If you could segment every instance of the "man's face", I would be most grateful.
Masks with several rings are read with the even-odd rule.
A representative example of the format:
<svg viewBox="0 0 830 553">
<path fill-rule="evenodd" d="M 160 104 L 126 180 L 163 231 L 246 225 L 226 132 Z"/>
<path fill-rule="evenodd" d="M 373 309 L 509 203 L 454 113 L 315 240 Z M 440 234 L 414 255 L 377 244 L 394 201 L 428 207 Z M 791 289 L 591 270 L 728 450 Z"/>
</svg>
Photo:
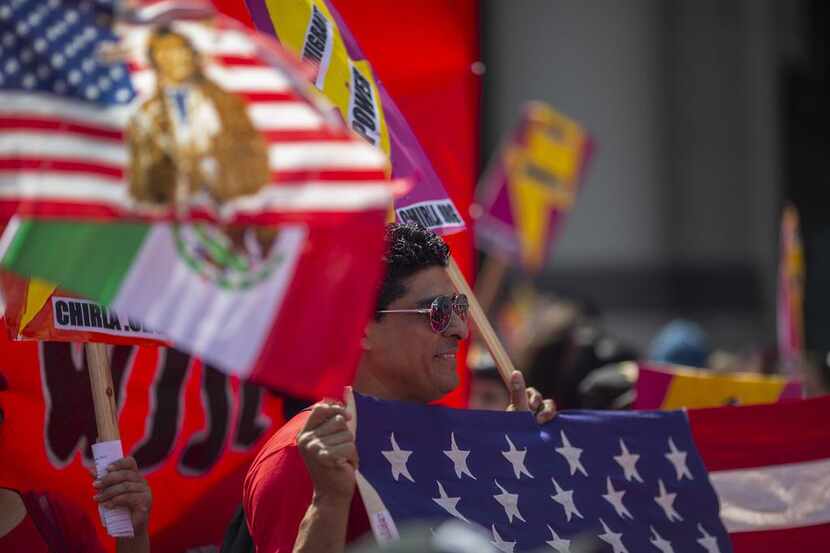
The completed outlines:
<svg viewBox="0 0 830 553">
<path fill-rule="evenodd" d="M 366 363 L 374 378 L 381 382 L 387 393 L 387 399 L 393 399 L 426 402 L 435 400 L 454 389 L 459 384 L 456 369 L 456 356 L 460 341 L 467 338 L 468 332 L 467 323 L 454 314 L 450 324 L 443 334 L 436 334 L 431 329 L 427 315 L 411 313 L 384 313 L 382 320 L 371 322 L 367 328 L 364 356 Z M 455 290 L 444 268 L 440 267 L 428 267 L 404 280 L 406 294 L 390 304 L 386 309 L 405 309 L 428 308 L 436 296 L 454 294 Z"/>
<path fill-rule="evenodd" d="M 168 35 L 155 40 L 152 53 L 156 66 L 158 75 L 166 84 L 181 84 L 194 76 L 197 69 L 197 61 L 194 53 L 180 36 Z"/>
</svg>

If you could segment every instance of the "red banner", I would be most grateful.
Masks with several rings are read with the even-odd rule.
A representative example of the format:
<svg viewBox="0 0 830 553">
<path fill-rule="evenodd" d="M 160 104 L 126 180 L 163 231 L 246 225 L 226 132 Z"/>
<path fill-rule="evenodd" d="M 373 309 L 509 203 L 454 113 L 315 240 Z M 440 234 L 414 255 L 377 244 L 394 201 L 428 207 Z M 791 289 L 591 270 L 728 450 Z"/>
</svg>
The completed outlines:
<svg viewBox="0 0 830 553">
<path fill-rule="evenodd" d="M 111 363 L 119 410 L 119 420 L 125 452 L 135 457 L 153 492 L 154 500 L 150 527 L 153 553 L 179 553 L 196 546 L 220 544 L 229 520 L 240 501 L 242 480 L 252 457 L 269 434 L 282 423 L 282 402 L 256 386 L 244 383 L 208 367 L 184 353 L 172 349 L 120 345 L 111 348 Z M 89 445 L 96 439 L 95 420 L 82 347 L 66 342 L 9 342 L 5 337 L 6 330 L 0 321 L 0 372 L 8 386 L 0 392 L 0 407 L 5 415 L 0 427 L 0 486 L 24 490 L 57 491 L 72 499 L 97 523 L 103 544 L 114 550 L 114 543 L 101 526 L 92 496 L 91 478 L 86 468 L 92 466 Z"/>
</svg>

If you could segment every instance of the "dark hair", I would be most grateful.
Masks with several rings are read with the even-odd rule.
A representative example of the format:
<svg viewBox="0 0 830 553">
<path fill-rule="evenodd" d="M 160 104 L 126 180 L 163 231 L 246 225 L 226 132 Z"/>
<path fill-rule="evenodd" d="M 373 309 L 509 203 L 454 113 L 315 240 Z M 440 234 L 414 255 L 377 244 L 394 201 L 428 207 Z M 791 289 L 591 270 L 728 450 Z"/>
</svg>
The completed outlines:
<svg viewBox="0 0 830 553">
<path fill-rule="evenodd" d="M 156 68 L 155 48 L 158 40 L 169 37 L 174 37 L 179 38 L 187 49 L 189 49 L 196 59 L 197 73 L 200 73 L 199 57 L 199 53 L 188 36 L 174 30 L 168 25 L 158 27 L 154 30 L 147 41 L 146 50 L 146 54 L 151 67 Z"/>
<path fill-rule="evenodd" d="M 413 223 L 400 224 L 392 223 L 387 226 L 386 231 L 387 250 L 384 259 L 386 270 L 376 304 L 376 310 L 386 309 L 392 302 L 404 295 L 407 291 L 403 281 L 409 277 L 424 269 L 435 266 L 447 267 L 450 252 L 449 248 L 441 237 L 417 224 Z M 375 313 L 375 319 L 380 320 L 381 314 Z"/>
</svg>

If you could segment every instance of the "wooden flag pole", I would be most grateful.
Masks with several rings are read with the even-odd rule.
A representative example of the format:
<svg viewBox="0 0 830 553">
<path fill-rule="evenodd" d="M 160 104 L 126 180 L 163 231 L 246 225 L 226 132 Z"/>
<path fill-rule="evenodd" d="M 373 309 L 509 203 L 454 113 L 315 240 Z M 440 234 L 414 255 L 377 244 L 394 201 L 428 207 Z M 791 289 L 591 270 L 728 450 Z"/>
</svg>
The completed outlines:
<svg viewBox="0 0 830 553">
<path fill-rule="evenodd" d="M 457 290 L 468 297 L 470 308 L 470 314 L 479 336 L 483 339 L 486 346 L 493 358 L 500 374 L 506 386 L 510 387 L 510 377 L 515 368 L 513 364 L 486 315 L 460 269 L 454 259 L 450 257 L 447 269 L 449 276 Z"/>
<path fill-rule="evenodd" d="M 120 439 L 117 417 L 114 388 L 106 350 L 106 345 L 101 343 L 86 343 L 85 345 L 97 428 L 99 442 L 106 442 Z"/>
</svg>

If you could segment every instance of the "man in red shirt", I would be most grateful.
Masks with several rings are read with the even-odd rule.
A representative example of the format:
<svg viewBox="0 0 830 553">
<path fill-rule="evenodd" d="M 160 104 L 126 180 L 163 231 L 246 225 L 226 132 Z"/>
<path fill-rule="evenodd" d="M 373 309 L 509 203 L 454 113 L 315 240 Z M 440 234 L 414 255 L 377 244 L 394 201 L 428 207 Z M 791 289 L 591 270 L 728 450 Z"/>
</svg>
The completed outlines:
<svg viewBox="0 0 830 553">
<path fill-rule="evenodd" d="M 249 530 L 258 553 L 341 553 L 346 545 L 370 529 L 365 509 L 355 489 L 355 473 L 358 462 L 354 438 L 347 426 L 349 415 L 343 405 L 333 401 L 324 401 L 294 417 L 269 440 L 254 460 L 243 485 L 243 505 Z M 457 386 L 456 355 L 460 342 L 468 337 L 466 298 L 457 295 L 445 269 L 450 250 L 440 237 L 415 225 L 393 225 L 387 228 L 386 275 L 378 298 L 375 318 L 369 323 L 361 343 L 363 352 L 353 385 L 357 392 L 384 399 L 425 403 L 439 399 Z M 515 371 L 511 380 L 511 410 L 534 410 L 540 423 L 549 421 L 555 413 L 553 401 L 543 399 L 535 390 L 526 387 L 521 373 Z"/>
</svg>

